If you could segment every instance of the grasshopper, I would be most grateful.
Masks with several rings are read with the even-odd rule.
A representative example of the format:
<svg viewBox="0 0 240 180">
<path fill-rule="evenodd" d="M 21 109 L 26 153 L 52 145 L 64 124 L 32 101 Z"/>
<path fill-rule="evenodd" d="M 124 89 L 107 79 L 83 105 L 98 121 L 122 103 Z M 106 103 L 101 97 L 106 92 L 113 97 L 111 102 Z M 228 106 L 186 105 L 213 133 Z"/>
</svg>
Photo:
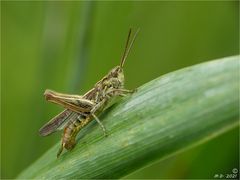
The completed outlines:
<svg viewBox="0 0 240 180">
<path fill-rule="evenodd" d="M 134 92 L 136 90 L 129 90 L 124 88 L 124 79 L 123 66 L 138 33 L 139 29 L 136 32 L 133 37 L 130 43 L 131 32 L 130 28 L 128 35 L 127 40 L 123 54 L 119 65 L 112 69 L 110 72 L 94 85 L 94 87 L 82 96 L 76 95 L 72 95 L 60 93 L 47 89 L 44 94 L 47 101 L 63 106 L 66 109 L 53 118 L 41 128 L 40 128 L 39 132 L 41 136 L 45 136 L 49 135 L 58 130 L 64 129 L 62 137 L 61 146 L 57 154 L 57 157 L 59 157 L 65 147 L 66 150 L 71 150 L 75 146 L 76 142 L 75 138 L 79 131 L 91 121 L 95 119 L 102 129 L 105 136 L 107 136 L 106 130 L 104 126 L 101 122 L 98 117 L 99 114 L 117 102 L 118 99 Z"/>
</svg>

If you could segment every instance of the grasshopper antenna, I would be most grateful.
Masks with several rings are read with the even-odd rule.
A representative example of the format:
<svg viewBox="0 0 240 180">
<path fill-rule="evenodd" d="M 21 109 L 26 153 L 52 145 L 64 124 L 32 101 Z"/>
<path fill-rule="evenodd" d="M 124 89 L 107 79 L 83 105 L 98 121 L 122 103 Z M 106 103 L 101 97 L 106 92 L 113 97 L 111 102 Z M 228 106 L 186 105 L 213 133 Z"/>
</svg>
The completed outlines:
<svg viewBox="0 0 240 180">
<path fill-rule="evenodd" d="M 131 32 L 132 31 L 130 27 L 130 29 L 128 34 L 127 41 L 125 47 L 125 49 L 123 55 L 121 59 L 120 67 L 123 68 L 123 66 L 127 57 L 128 57 L 128 55 L 133 44 L 140 29 L 138 27 L 138 29 L 134 35 L 132 40 L 128 48 L 128 45 L 130 40 Z"/>
</svg>

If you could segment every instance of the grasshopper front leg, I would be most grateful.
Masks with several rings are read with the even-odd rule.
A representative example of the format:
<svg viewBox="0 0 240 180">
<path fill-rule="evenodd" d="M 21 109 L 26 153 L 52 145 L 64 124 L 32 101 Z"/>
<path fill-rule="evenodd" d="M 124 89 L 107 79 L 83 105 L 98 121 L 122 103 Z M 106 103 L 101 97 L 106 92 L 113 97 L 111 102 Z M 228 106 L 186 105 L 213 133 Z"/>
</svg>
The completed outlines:
<svg viewBox="0 0 240 180">
<path fill-rule="evenodd" d="M 109 95 L 113 93 L 117 92 L 117 95 L 125 97 L 127 94 L 131 94 L 137 91 L 136 89 L 132 90 L 124 89 L 112 89 L 108 92 L 107 96 L 109 93 Z"/>
</svg>

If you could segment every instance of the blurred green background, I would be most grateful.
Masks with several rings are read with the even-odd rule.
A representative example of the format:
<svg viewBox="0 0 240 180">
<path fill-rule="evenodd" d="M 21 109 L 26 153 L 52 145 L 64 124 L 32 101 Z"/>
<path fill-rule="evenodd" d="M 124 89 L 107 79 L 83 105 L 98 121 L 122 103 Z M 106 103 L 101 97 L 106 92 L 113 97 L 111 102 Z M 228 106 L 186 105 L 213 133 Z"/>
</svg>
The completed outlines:
<svg viewBox="0 0 240 180">
<path fill-rule="evenodd" d="M 44 90 L 48 88 L 67 93 L 82 94 L 88 90 L 114 66 L 118 64 L 123 51 L 128 31 L 131 26 L 135 30 L 141 28 L 140 32 L 125 65 L 126 87 L 132 89 L 164 74 L 181 68 L 209 60 L 239 54 L 239 5 L 237 1 L 216 2 L 212 1 L 192 2 L 185 1 L 137 2 L 59 2 L 1 1 L 1 115 L 1 178 L 13 178 L 44 153 L 47 149 L 60 140 L 61 133 L 57 133 L 46 138 L 40 137 L 37 130 L 51 118 L 62 110 L 62 108 L 46 102 L 43 96 Z M 232 173 L 232 168 L 239 168 L 239 148 L 238 127 L 209 142 L 149 166 L 130 175 L 125 178 L 212 178 L 216 174 Z"/>
</svg>

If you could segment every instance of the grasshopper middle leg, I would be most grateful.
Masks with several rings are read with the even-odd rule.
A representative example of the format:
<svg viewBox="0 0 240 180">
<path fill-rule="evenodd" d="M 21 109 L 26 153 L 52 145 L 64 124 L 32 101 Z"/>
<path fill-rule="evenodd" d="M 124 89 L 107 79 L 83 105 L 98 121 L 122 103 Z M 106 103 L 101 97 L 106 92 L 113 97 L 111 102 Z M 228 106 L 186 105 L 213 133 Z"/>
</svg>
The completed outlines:
<svg viewBox="0 0 240 180">
<path fill-rule="evenodd" d="M 106 135 L 107 137 L 107 133 L 106 129 L 99 119 L 95 114 L 97 111 L 98 110 L 103 106 L 106 101 L 106 100 L 107 99 L 103 100 L 96 105 L 90 112 L 90 113 L 95 119 L 102 129 L 105 137 Z"/>
</svg>

